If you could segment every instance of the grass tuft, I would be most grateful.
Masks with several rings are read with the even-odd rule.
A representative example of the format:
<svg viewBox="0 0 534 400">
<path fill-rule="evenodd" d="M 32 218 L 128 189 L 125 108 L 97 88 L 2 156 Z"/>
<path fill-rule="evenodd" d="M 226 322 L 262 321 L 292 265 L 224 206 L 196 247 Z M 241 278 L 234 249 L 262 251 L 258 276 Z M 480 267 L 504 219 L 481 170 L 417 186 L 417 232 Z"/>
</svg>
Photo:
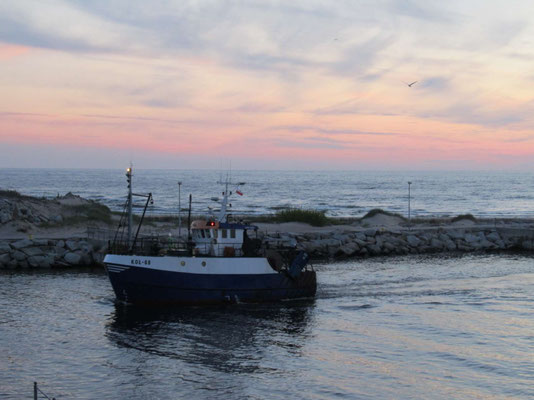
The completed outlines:
<svg viewBox="0 0 534 400">
<path fill-rule="evenodd" d="M 451 222 L 455 222 L 463 220 L 470 220 L 474 222 L 478 221 L 477 220 L 472 214 L 461 214 L 463 215 L 459 215 L 451 219 Z"/>
<path fill-rule="evenodd" d="M 406 218 L 399 214 L 390 212 L 380 209 L 376 208 L 371 210 L 365 215 L 362 218 L 362 220 L 369 218 L 370 218 L 379 214 L 382 214 L 388 216 L 392 216 L 400 218 L 403 220 L 407 219 Z"/>
<path fill-rule="evenodd" d="M 301 222 L 306 223 L 313 226 L 324 226 L 330 224 L 330 219 L 326 216 L 324 211 L 302 209 L 296 208 L 289 208 L 277 212 L 274 218 L 276 222 Z"/>
<path fill-rule="evenodd" d="M 0 190 L 0 198 L 15 199 L 32 199 L 33 197 L 25 195 L 23 195 L 18 192 L 14 190 Z"/>
<path fill-rule="evenodd" d="M 79 217 L 83 220 L 84 219 L 91 221 L 98 221 L 103 222 L 109 224 L 112 222 L 112 214 L 110 209 L 106 206 L 102 204 L 95 202 L 91 202 L 85 205 L 66 206 L 77 215 L 73 218 Z"/>
</svg>

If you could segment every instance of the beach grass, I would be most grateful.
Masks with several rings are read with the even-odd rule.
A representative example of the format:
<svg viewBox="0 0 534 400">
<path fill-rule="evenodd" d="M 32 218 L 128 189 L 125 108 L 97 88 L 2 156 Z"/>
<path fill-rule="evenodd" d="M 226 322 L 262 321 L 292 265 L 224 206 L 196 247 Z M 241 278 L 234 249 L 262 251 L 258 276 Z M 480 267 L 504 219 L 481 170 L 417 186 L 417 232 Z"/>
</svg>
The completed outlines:
<svg viewBox="0 0 534 400">
<path fill-rule="evenodd" d="M 361 220 L 366 220 L 364 219 L 370 218 L 377 215 L 382 214 L 387 216 L 391 216 L 401 218 L 402 220 L 406 220 L 407 219 L 403 216 L 397 213 L 393 213 L 388 211 L 383 210 L 383 209 L 376 208 L 371 210 L 362 217 Z"/>
<path fill-rule="evenodd" d="M 0 190 L 0 198 L 4 198 L 12 200 L 17 200 L 24 199 L 29 200 L 34 199 L 38 199 L 38 198 L 21 194 L 18 192 L 14 190 Z"/>
<path fill-rule="evenodd" d="M 330 219 L 326 216 L 324 211 L 306 209 L 294 208 L 289 208 L 278 211 L 275 215 L 273 219 L 277 222 L 299 222 L 306 223 L 312 226 L 323 226 L 328 225 L 331 223 Z"/>
<path fill-rule="evenodd" d="M 471 214 L 461 214 L 463 215 L 459 215 L 451 219 L 451 222 L 455 222 L 463 220 L 469 220 L 475 222 L 477 221 L 476 217 L 475 217 Z"/>
</svg>

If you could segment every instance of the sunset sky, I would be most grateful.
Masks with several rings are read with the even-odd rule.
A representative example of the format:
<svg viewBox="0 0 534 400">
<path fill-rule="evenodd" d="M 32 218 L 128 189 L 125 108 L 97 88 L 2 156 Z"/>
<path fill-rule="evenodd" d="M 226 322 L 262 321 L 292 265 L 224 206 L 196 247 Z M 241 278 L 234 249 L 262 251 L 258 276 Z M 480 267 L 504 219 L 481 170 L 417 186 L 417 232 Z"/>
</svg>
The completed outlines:
<svg viewBox="0 0 534 400">
<path fill-rule="evenodd" d="M 378 169 L 383 170 L 534 169 L 534 3 L 530 0 L 453 0 L 269 1 L 3 0 L 0 9 L 0 167 L 126 167 L 131 160 L 138 168 L 217 168 L 229 159 L 235 169 Z"/>
</svg>

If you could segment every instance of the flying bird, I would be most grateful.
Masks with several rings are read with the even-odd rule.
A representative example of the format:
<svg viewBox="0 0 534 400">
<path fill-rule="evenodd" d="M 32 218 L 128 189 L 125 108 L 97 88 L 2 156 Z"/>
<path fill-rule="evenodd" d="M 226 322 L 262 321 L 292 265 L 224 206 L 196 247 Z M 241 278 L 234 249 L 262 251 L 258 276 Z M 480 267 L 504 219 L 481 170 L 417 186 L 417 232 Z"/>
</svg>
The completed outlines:
<svg viewBox="0 0 534 400">
<path fill-rule="evenodd" d="M 403 81 L 403 83 L 404 83 L 409 87 L 411 87 L 419 81 L 415 81 L 411 83 L 408 83 Z"/>
</svg>

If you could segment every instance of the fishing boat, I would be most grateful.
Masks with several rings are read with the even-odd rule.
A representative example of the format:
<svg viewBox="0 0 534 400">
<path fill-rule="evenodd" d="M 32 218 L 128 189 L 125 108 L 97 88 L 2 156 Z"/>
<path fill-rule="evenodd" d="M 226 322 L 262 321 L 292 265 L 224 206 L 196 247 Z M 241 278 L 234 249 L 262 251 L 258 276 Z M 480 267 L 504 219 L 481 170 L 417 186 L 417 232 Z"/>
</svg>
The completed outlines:
<svg viewBox="0 0 534 400">
<path fill-rule="evenodd" d="M 219 212 L 203 219 L 190 221 L 191 209 L 190 195 L 187 241 L 139 236 L 140 228 L 147 208 L 152 199 L 152 194 L 140 195 L 132 193 L 132 167 L 126 173 L 129 188 L 125 211 L 114 239 L 109 245 L 109 250 L 104 259 L 104 264 L 117 299 L 127 303 L 152 305 L 234 303 L 239 302 L 268 302 L 299 298 L 313 297 L 316 292 L 316 273 L 310 265 L 308 255 L 292 246 L 272 249 L 257 238 L 258 227 L 239 221 L 231 221 L 228 212 L 230 198 L 234 193 L 241 194 L 240 187 L 243 183 L 237 184 L 233 191 L 228 190 L 234 185 L 226 179 Z M 146 203 L 135 234 L 133 225 L 132 206 L 133 196 L 145 196 Z M 126 239 L 118 232 L 126 230 Z"/>
</svg>

